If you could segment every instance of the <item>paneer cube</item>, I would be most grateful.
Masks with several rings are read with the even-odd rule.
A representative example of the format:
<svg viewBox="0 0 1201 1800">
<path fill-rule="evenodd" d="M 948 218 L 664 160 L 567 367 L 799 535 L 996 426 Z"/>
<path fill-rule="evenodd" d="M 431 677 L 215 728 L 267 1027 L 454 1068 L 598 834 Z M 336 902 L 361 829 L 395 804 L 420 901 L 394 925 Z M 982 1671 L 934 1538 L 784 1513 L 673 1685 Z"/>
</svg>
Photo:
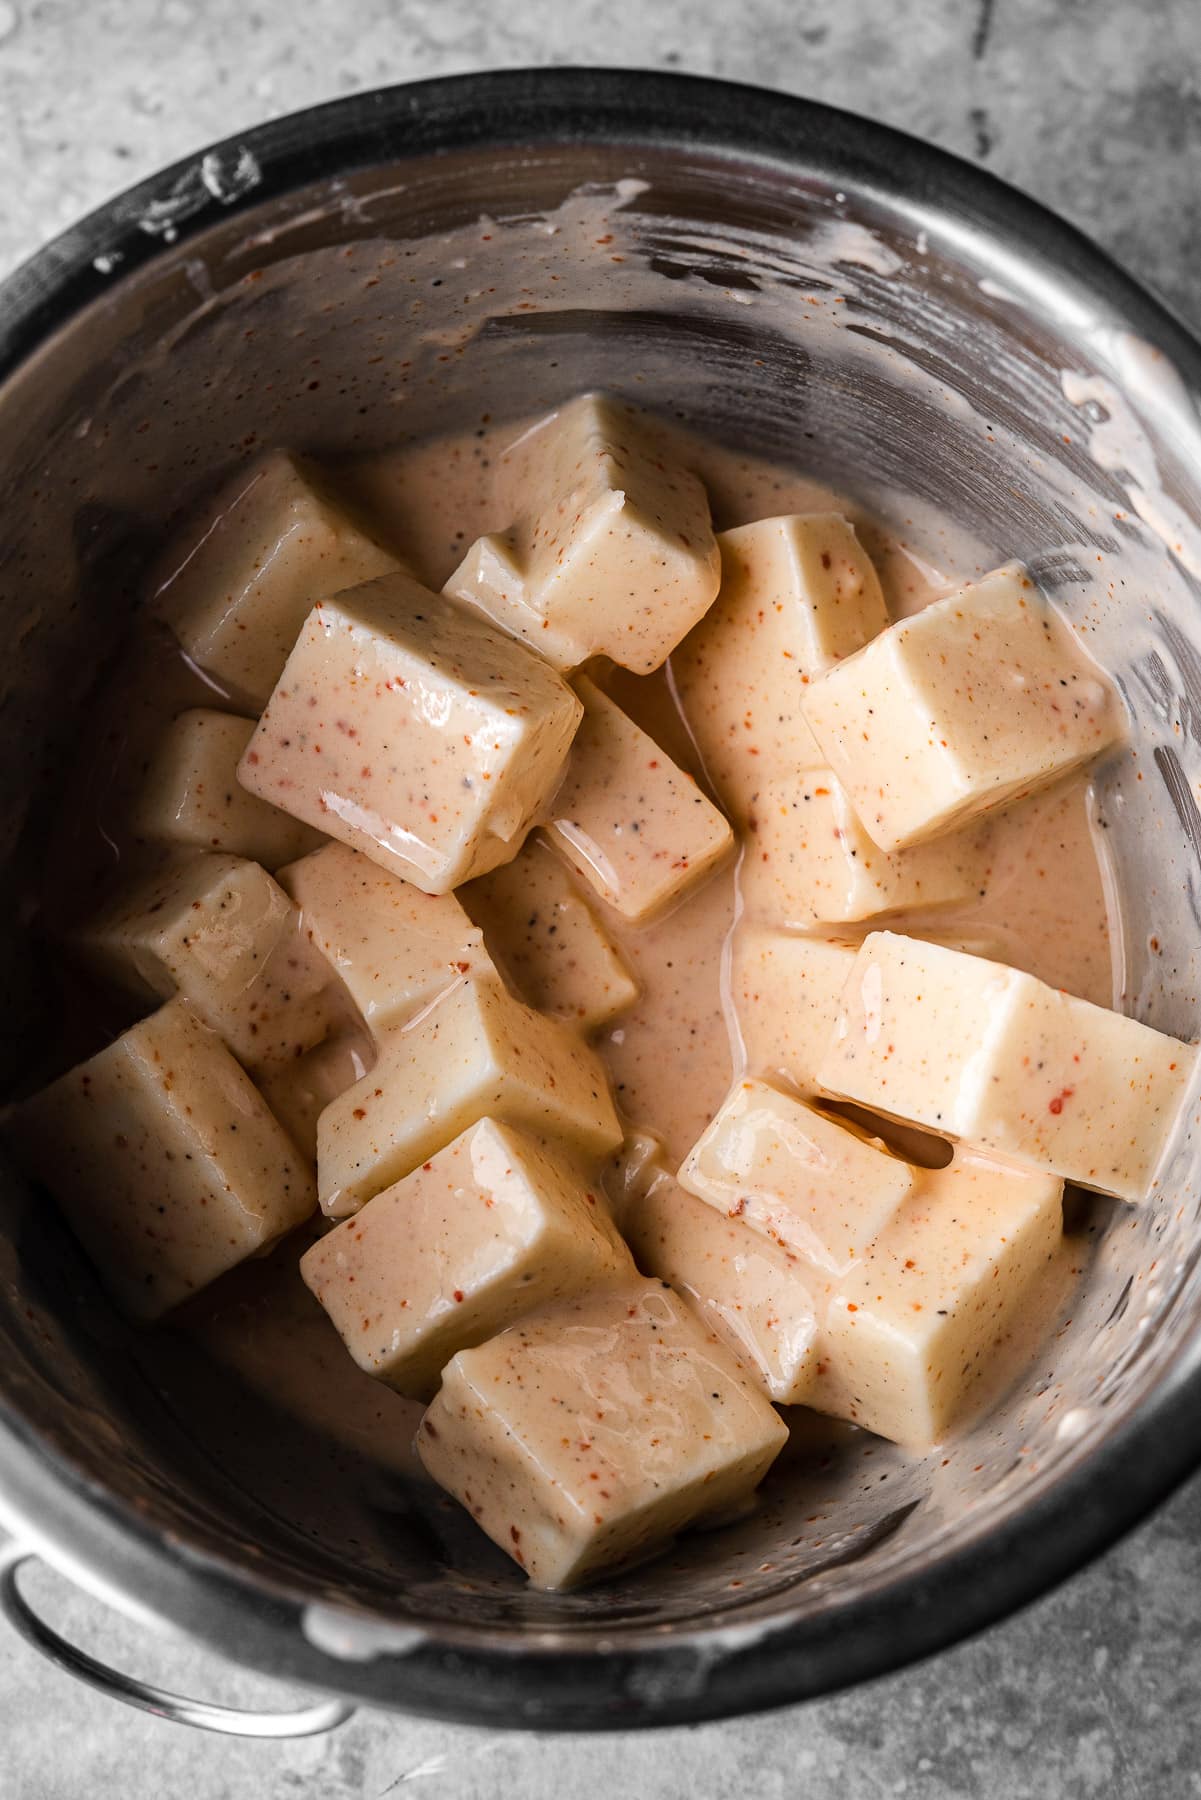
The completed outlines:
<svg viewBox="0 0 1201 1800">
<path fill-rule="evenodd" d="M 427 1399 L 436 1391 L 443 1367 L 458 1351 L 477 1345 L 531 1309 L 613 1279 L 635 1275 L 631 1259 L 600 1195 L 584 1187 L 571 1163 L 512 1126 L 486 1118 L 464 1131 L 425 1165 L 372 1199 L 355 1215 L 318 1240 L 300 1260 L 301 1273 L 361 1367 L 409 1397 Z"/>
<path fill-rule="evenodd" d="M 231 695 L 257 713 L 265 705 L 310 610 L 318 600 L 400 567 L 397 556 L 333 496 L 327 481 L 311 462 L 275 451 L 240 470 L 163 560 L 152 584 L 154 609 L 172 628 L 186 655 Z"/>
<path fill-rule="evenodd" d="M 507 533 L 478 541 L 447 584 L 446 592 L 471 603 L 562 671 L 573 669 L 598 653 L 639 674 L 654 670 L 708 609 L 718 590 L 720 563 L 705 492 L 695 475 L 663 457 L 632 410 L 603 395 L 590 394 L 571 401 L 525 439 L 512 454 L 514 484 L 533 504 Z"/>
<path fill-rule="evenodd" d="M 681 1186 L 723 1214 L 741 1220 L 782 1249 L 804 1258 L 815 1270 L 839 1276 L 858 1259 L 893 1216 L 914 1185 L 915 1170 L 864 1133 L 763 1082 L 746 1080 L 737 1084 L 678 1172 Z"/>
<path fill-rule="evenodd" d="M 736 927 L 731 943 L 730 990 L 746 1060 L 747 1074 L 769 1078 L 781 1075 L 805 1093 L 818 1092 L 817 1070 L 837 1020 L 842 990 L 856 959 L 857 946 L 849 942 L 794 934 L 743 918 Z"/>
<path fill-rule="evenodd" d="M 1090 1189 L 1134 1201 L 1148 1199 L 1196 1070 L 1196 1050 L 1141 1023 L 1049 987 L 1027 974 L 950 948 L 886 932 L 866 938 L 843 990 L 839 1019 L 817 1077 L 826 1091 L 1025 1166 L 1043 1169 Z"/>
<path fill-rule="evenodd" d="M 802 930 L 853 923 L 907 909 L 943 907 L 978 893 L 986 865 L 986 846 L 980 828 L 953 833 L 936 842 L 890 853 L 880 849 L 863 830 L 844 789 L 829 770 L 817 770 L 798 779 L 774 782 L 755 805 L 738 880 L 744 905 L 750 916 Z"/>
<path fill-rule="evenodd" d="M 461 894 L 465 907 L 487 933 L 488 940 L 525 999 L 539 1010 L 585 1031 L 617 1015 L 637 999 L 638 987 L 618 951 L 575 886 L 561 859 L 542 843 L 531 839 L 515 859 L 476 881 Z"/>
<path fill-rule="evenodd" d="M 302 1222 L 317 1201 L 311 1173 L 227 1047 L 183 1002 L 173 1000 L 98 1054 L 7 1114 L 4 1127 L 20 1160 L 49 1188 L 116 1302 L 133 1318 L 151 1321 Z"/>
<path fill-rule="evenodd" d="M 255 729 L 255 721 L 224 712 L 198 709 L 182 712 L 167 729 L 145 774 L 131 823 L 136 833 L 147 841 L 223 852 L 247 858 L 272 869 L 317 847 L 319 834 L 286 813 L 248 793 L 237 780 L 237 767 Z"/>
<path fill-rule="evenodd" d="M 640 1280 L 599 1289 L 532 1314 L 488 1342 L 454 1357 L 417 1433 L 417 1450 L 429 1474 L 460 1501 L 488 1534 L 541 1588 L 564 1589 L 650 1555 L 688 1525 L 731 1512 L 751 1496 L 787 1438 L 787 1428 L 724 1345 L 709 1335 L 680 1299 L 658 1283 Z"/>
<path fill-rule="evenodd" d="M 743 822 L 769 799 L 778 780 L 824 764 L 825 759 L 800 709 L 800 699 L 809 680 L 860 648 L 888 626 L 888 615 L 878 577 L 849 520 L 835 512 L 768 517 L 718 535 L 722 564 L 721 588 L 716 602 L 671 658 L 675 684 L 708 776 L 732 816 Z"/>
<path fill-rule="evenodd" d="M 316 1163 L 318 1118 L 328 1105 L 373 1068 L 376 1056 L 373 1039 L 360 1027 L 351 1026 L 335 1033 L 300 1057 L 256 1072 L 256 1083 L 267 1104 L 311 1166 Z"/>
<path fill-rule="evenodd" d="M 529 616 L 523 630 L 515 622 L 530 610 L 526 597 L 526 558 L 518 544 L 519 528 L 508 531 L 488 533 L 473 542 L 462 560 L 441 590 L 450 597 L 476 607 L 508 633 L 522 638 L 542 654 L 542 639 L 550 629 L 538 618 Z M 573 665 L 547 653 L 546 660 L 562 670 L 569 670 Z"/>
<path fill-rule="evenodd" d="M 891 626 L 868 646 L 808 685 L 803 702 L 805 717 L 873 842 L 890 851 L 920 842 L 1001 805 L 1035 792 L 1115 744 L 1125 730 L 1124 712 L 1116 691 L 1019 564 L 1011 564 Z"/>
<path fill-rule="evenodd" d="M 328 1034 L 340 1000 L 328 966 L 300 934 L 298 913 L 280 887 L 258 864 L 230 856 L 201 852 L 172 862 L 124 892 L 74 940 L 80 957 L 101 977 L 144 999 L 162 1000 L 178 992 L 223 1039 L 238 1059 L 252 1068 L 297 1057 Z"/>
<path fill-rule="evenodd" d="M 278 881 L 299 908 L 302 932 L 337 972 L 374 1037 L 403 1022 L 464 976 L 484 976 L 496 973 L 479 928 L 473 924 L 454 894 L 429 895 L 341 843 L 332 843 L 279 871 Z"/>
<path fill-rule="evenodd" d="M 536 656 L 469 608 L 432 594 L 406 575 L 396 573 L 318 604 L 310 614 L 239 767 L 239 778 L 250 791 L 345 843 L 428 893 L 441 894 L 515 856 L 535 816 L 545 807 L 561 778 L 582 708 L 569 686 Z"/>
<path fill-rule="evenodd" d="M 548 838 L 593 888 L 623 916 L 635 921 L 648 920 L 699 883 L 729 851 L 733 841 L 730 826 L 688 774 L 678 768 L 658 745 L 589 680 L 578 684 L 585 711 L 562 785 L 555 796 Z"/>
<path fill-rule="evenodd" d="M 1027 1324 L 1031 1349 L 1043 1332 L 1042 1320 L 1023 1321 L 1023 1306 L 1037 1277 L 1053 1264 L 1062 1236 L 1062 1181 L 1052 1176 L 1008 1167 L 960 1152 L 946 1169 L 926 1171 L 917 1190 L 831 1297 L 825 1325 L 835 1411 L 880 1435 L 919 1450 L 941 1440 L 970 1408 L 1011 1338 Z M 830 1399 L 819 1387 L 811 1402 L 825 1409 Z"/>
<path fill-rule="evenodd" d="M 665 1147 L 654 1134 L 635 1128 L 628 1131 L 622 1143 L 604 1162 L 601 1172 L 601 1181 L 618 1227 L 624 1234 L 627 1210 L 644 1197 L 651 1187 L 668 1172 Z"/>
<path fill-rule="evenodd" d="M 739 1219 L 725 1216 L 684 1189 L 664 1173 L 639 1196 L 631 1198 L 622 1215 L 622 1228 L 641 1269 L 666 1281 L 687 1300 L 704 1325 L 730 1347 L 768 1398 L 778 1404 L 804 1404 L 816 1379 L 822 1346 L 814 1281 L 799 1260 Z"/>
<path fill-rule="evenodd" d="M 842 992 L 858 954 L 858 943 L 842 939 L 803 935 L 742 917 L 731 938 L 730 993 L 745 1057 L 745 1072 L 752 1076 L 781 1076 L 804 1093 L 821 1093 L 818 1071 L 838 1021 Z M 922 931 L 923 940 L 947 944 L 966 953 L 1000 959 L 995 935 L 960 928 L 941 933 Z"/>
<path fill-rule="evenodd" d="M 489 1116 L 561 1139 L 593 1155 L 611 1151 L 623 1138 L 601 1062 L 573 1031 L 521 1004 L 496 980 L 464 979 L 405 1027 L 383 1037 L 375 1069 L 326 1108 L 318 1123 L 318 1175 L 322 1208 L 334 1217 L 352 1213 L 375 1194 L 398 1181 L 481 1118 Z"/>
<path fill-rule="evenodd" d="M 902 935 L 912 935 L 926 942 L 947 947 L 971 955 L 1002 963 L 1009 961 L 1005 939 L 1001 930 L 989 928 L 987 924 L 981 928 L 971 929 L 971 920 L 965 920 L 956 926 L 948 923 L 946 929 L 940 931 L 923 925 L 920 930 L 898 933 Z"/>
</svg>

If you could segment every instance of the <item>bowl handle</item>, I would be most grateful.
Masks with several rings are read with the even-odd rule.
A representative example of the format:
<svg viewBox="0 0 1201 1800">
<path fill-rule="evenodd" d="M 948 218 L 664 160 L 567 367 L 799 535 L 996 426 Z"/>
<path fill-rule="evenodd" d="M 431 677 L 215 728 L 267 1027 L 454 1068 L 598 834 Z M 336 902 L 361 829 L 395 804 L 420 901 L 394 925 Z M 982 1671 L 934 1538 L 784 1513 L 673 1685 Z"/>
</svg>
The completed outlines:
<svg viewBox="0 0 1201 1800">
<path fill-rule="evenodd" d="M 39 1559 L 17 1546 L 10 1546 L 0 1554 L 0 1612 L 25 1641 L 58 1667 L 108 1696 L 172 1722 L 229 1735 L 263 1739 L 284 1739 L 315 1735 L 331 1730 L 346 1721 L 356 1708 L 340 1699 L 328 1698 L 298 1709 L 277 1712 L 245 1710 L 202 1702 L 164 1690 L 106 1666 L 63 1638 L 39 1617 L 17 1584 L 20 1568 Z"/>
</svg>

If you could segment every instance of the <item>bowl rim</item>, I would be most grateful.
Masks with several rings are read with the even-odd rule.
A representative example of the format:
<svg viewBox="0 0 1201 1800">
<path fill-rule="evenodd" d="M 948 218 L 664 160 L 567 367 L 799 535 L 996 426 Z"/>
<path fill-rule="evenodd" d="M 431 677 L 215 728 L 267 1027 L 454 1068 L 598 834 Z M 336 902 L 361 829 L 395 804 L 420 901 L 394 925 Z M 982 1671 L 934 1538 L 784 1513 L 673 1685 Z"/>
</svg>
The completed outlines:
<svg viewBox="0 0 1201 1800">
<path fill-rule="evenodd" d="M 253 1581 L 245 1571 L 178 1547 L 91 1485 L 44 1443 L 30 1421 L 0 1394 L 0 1521 L 79 1584 L 137 1617 L 172 1624 L 238 1662 L 329 1691 L 446 1720 L 561 1730 L 690 1723 L 787 1704 L 895 1670 L 979 1631 L 1061 1582 L 1143 1518 L 1201 1463 L 1201 1358 L 1194 1368 L 1170 1368 L 1151 1399 L 1024 1509 L 879 1591 L 738 1639 L 723 1616 L 667 1634 L 620 1628 L 587 1649 L 460 1628 L 357 1661 L 326 1653 L 300 1627 L 306 1597 Z M 806 168 L 895 208 L 918 205 L 1037 265 L 1067 292 L 1086 296 L 1171 359 L 1194 396 L 1201 394 L 1201 344 L 1169 311 L 1075 227 L 989 173 L 900 131 L 808 99 L 701 76 L 616 68 L 549 67 L 471 73 L 376 89 L 290 113 L 207 147 L 114 197 L 47 244 L 0 284 L 0 384 L 75 316 L 133 274 L 215 223 L 334 176 L 432 154 L 553 145 L 684 151 L 793 173 Z"/>
</svg>

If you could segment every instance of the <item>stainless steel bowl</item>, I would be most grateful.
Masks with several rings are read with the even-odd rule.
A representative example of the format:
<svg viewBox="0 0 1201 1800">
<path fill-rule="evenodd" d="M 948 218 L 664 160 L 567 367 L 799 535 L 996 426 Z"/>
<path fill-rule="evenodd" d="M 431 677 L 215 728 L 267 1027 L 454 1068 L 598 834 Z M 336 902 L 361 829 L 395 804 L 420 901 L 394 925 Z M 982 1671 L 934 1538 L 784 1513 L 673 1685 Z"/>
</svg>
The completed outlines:
<svg viewBox="0 0 1201 1800">
<path fill-rule="evenodd" d="M 164 519 L 256 440 L 338 453 L 523 413 L 599 384 L 920 519 L 950 515 L 996 556 L 1025 556 L 1118 676 L 1136 722 L 1138 762 L 1112 777 L 1106 797 L 1123 910 L 1128 1008 L 1185 1037 L 1197 1033 L 1201 654 L 1201 350 L 1159 305 L 1070 228 L 982 173 L 879 126 L 799 100 L 706 81 L 614 71 L 556 70 L 470 77 L 381 91 L 272 123 L 127 193 L 46 249 L 0 290 L 0 755 L 7 928 L 1 948 L 13 1064 L 53 1025 L 19 908 L 90 687 L 103 678 Z M 1200 1187 L 1192 1141 L 1182 1144 L 1163 1204 L 1090 1207 L 1076 1229 L 1088 1276 L 1070 1322 L 1038 1347 L 1022 1387 L 970 1435 L 922 1462 L 825 1423 L 801 1433 L 754 1517 L 589 1593 L 537 1595 L 456 1511 L 277 1414 L 170 1334 L 139 1338 L 113 1315 L 52 1209 L 8 1179 L 0 1217 L 0 1513 L 24 1542 L 120 1605 L 182 1627 L 237 1660 L 349 1698 L 482 1723 L 584 1728 L 692 1720 L 794 1700 L 895 1667 L 972 1632 L 1069 1573 L 1136 1520 L 1201 1459 Z M 199 1427 L 192 1398 L 222 1380 L 222 1421 Z"/>
</svg>

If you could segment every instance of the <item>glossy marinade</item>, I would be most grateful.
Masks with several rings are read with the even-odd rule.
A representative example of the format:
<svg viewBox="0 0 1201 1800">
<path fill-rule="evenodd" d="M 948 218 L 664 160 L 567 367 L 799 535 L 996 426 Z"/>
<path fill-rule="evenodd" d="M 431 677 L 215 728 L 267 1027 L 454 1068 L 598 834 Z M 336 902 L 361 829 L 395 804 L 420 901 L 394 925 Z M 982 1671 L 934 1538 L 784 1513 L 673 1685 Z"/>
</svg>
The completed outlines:
<svg viewBox="0 0 1201 1800">
<path fill-rule="evenodd" d="M 371 1378 L 435 1401 L 420 1440 L 422 1458 L 535 1580 L 568 1585 L 654 1548 L 669 1531 L 745 1498 L 779 1446 L 767 1401 L 826 1409 L 918 1449 L 946 1434 L 1037 1346 L 1072 1263 L 1060 1237 L 1062 1176 L 1141 1199 L 1192 1061 L 1186 1049 L 1106 1012 L 1121 998 L 1121 925 L 1089 760 L 1121 738 L 1112 691 L 1016 567 L 955 598 L 992 560 L 947 524 L 922 523 L 587 398 L 551 420 L 422 443 L 326 475 L 278 456 L 211 511 L 199 556 L 165 555 L 151 612 L 100 700 L 78 775 L 79 805 L 53 851 L 40 900 L 47 931 L 87 950 L 84 979 L 66 983 L 64 1066 L 175 993 L 240 1061 L 310 1169 L 328 1224 L 286 1237 L 309 1204 L 269 1205 L 230 1237 L 225 1263 L 284 1237 L 266 1263 L 220 1280 L 174 1316 L 254 1385 L 316 1422 L 388 1415 Z M 662 1404 L 673 1475 L 641 1492 L 655 1409 L 624 1430 L 615 1393 L 597 1402 L 612 1463 L 567 1458 L 558 1499 L 539 1498 L 555 1405 L 580 1425 L 600 1377 L 573 1349 L 585 1330 L 628 1370 L 713 1358 L 737 1410 L 718 1463 L 683 1456 L 701 1426 L 669 1380 Z M 1009 1086 L 991 1109 L 970 1105 L 943 1045 L 961 1026 L 932 1008 L 931 1064 L 891 1103 L 876 993 L 888 943 L 920 943 L 959 1010 L 975 982 L 982 1019 L 1003 986 L 1016 1021 L 994 1053 Z M 1097 1045 L 1095 1086 L 1055 1076 L 1070 1127 L 1037 1119 L 1011 1065 L 1053 1038 L 1060 1057 Z M 1154 1131 L 1119 1110 L 1114 1061 L 1141 1053 L 1158 1062 Z M 239 1004 L 249 969 L 273 971 L 249 1015 Z M 155 1317 L 199 1285 L 169 1273 Z M 244 635 L 258 608 L 271 620 L 261 654 Z M 921 1009 L 902 981 L 901 1023 L 911 1035 Z M 939 1076 L 959 1085 L 946 1114 L 935 1102 Z M 1105 1171 L 1084 1150 L 1109 1128 Z"/>
</svg>

